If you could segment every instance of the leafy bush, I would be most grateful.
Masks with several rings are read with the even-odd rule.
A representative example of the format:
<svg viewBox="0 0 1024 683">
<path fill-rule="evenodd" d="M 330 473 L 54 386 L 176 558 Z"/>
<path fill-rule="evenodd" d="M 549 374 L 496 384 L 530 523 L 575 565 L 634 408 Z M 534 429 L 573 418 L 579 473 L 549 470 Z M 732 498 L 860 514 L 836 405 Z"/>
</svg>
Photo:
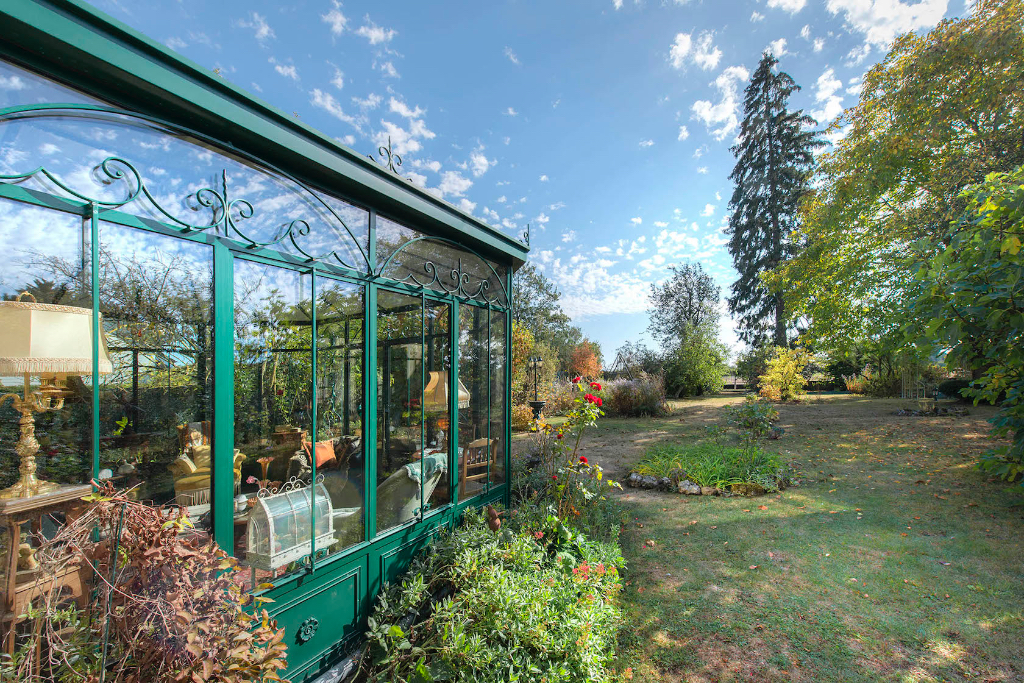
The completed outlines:
<svg viewBox="0 0 1024 683">
<path fill-rule="evenodd" d="M 742 404 L 738 406 L 729 406 L 726 410 L 727 420 L 739 430 L 742 442 L 753 443 L 759 439 L 768 438 L 774 431 L 773 423 L 778 417 L 778 412 L 768 401 L 748 395 Z"/>
<path fill-rule="evenodd" d="M 547 402 L 543 410 L 544 415 L 550 416 L 557 415 L 564 415 L 573 409 L 577 395 L 576 386 L 571 382 L 563 380 L 556 380 L 547 386 L 542 399 Z"/>
<path fill-rule="evenodd" d="M 668 413 L 664 383 L 663 379 L 658 375 L 650 375 L 642 373 L 637 379 L 629 380 L 616 380 L 608 383 L 605 388 L 608 397 L 607 404 L 610 412 L 622 417 L 638 417 L 662 415 Z"/>
<path fill-rule="evenodd" d="M 855 376 L 844 376 L 843 378 L 846 389 L 848 392 L 856 394 L 866 394 L 868 382 L 867 378 L 862 375 L 857 375 Z"/>
<path fill-rule="evenodd" d="M 777 347 L 768 362 L 766 371 L 759 381 L 759 392 L 762 397 L 775 402 L 795 400 L 801 394 L 806 381 L 802 374 L 803 369 L 807 363 L 807 356 L 804 351 Z"/>
<path fill-rule="evenodd" d="M 736 363 L 736 374 L 745 379 L 749 386 L 757 386 L 758 380 L 767 370 L 768 362 L 774 353 L 774 347 L 767 345 L 748 349 L 738 355 Z"/>
<path fill-rule="evenodd" d="M 781 481 L 779 457 L 756 447 L 722 447 L 707 443 L 687 446 L 663 444 L 650 448 L 632 470 L 640 474 L 677 479 L 687 479 L 699 485 L 724 489 L 736 484 L 755 483 L 770 491 L 777 491 Z"/>
<path fill-rule="evenodd" d="M 688 396 L 698 396 L 719 391 L 723 388 L 723 377 L 727 370 L 725 363 L 727 352 L 724 346 L 712 335 L 699 331 L 694 331 L 685 337 L 666 355 L 664 363 L 664 379 L 667 393 L 675 397 Z"/>
<path fill-rule="evenodd" d="M 530 406 L 521 404 L 516 404 L 512 406 L 511 417 L 511 423 L 513 431 L 525 431 L 529 429 L 533 421 L 533 411 Z"/>
<path fill-rule="evenodd" d="M 970 380 L 957 378 L 950 378 L 938 384 L 938 391 L 947 397 L 967 401 L 964 391 L 970 387 Z"/>
<path fill-rule="evenodd" d="M 608 681 L 616 635 L 621 618 L 616 599 L 621 589 L 619 569 L 624 563 L 616 546 L 590 542 L 550 516 L 545 527 L 511 524 L 497 533 L 491 531 L 478 514 L 470 512 L 462 527 L 435 540 L 426 556 L 416 560 L 403 583 L 384 590 L 369 622 L 372 663 L 369 681 L 429 681 L 503 682 L 511 680 L 560 681 Z M 397 623 L 409 612 L 426 613 L 430 597 L 442 591 L 453 593 L 435 604 L 424 621 L 404 628 Z"/>
</svg>

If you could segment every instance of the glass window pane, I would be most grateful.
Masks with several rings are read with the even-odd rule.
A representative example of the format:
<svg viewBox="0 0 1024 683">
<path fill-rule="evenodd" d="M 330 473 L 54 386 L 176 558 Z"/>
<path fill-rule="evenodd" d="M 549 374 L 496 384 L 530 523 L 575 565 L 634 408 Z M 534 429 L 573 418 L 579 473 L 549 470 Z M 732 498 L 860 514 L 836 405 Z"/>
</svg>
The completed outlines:
<svg viewBox="0 0 1024 683">
<path fill-rule="evenodd" d="M 488 309 L 460 304 L 459 357 L 458 373 L 461 393 L 465 392 L 465 399 L 459 401 L 459 446 L 458 499 L 464 500 L 483 492 L 493 454 L 493 443 L 488 432 L 489 385 L 488 380 Z"/>
<path fill-rule="evenodd" d="M 188 507 L 191 519 L 202 531 L 210 531 L 212 395 L 212 250 L 210 246 L 108 223 L 100 222 L 99 302 L 112 372 L 100 376 L 100 468 L 111 474 L 117 488 L 130 489 L 133 497 L 161 507 L 171 503 Z"/>
<path fill-rule="evenodd" d="M 240 464 L 240 492 L 249 498 L 260 497 L 238 520 L 235 553 L 256 569 L 257 582 L 295 570 L 309 553 L 309 499 L 288 491 L 285 485 L 293 476 L 308 484 L 304 443 L 309 441 L 312 418 L 312 328 L 311 275 L 236 258 L 234 266 L 235 365 L 235 446 L 245 458 Z M 258 547 L 264 541 L 253 533 L 246 533 L 246 522 L 267 514 L 271 556 L 249 554 L 248 547 Z M 292 508 L 305 500 L 305 510 L 297 512 Z M 306 524 L 306 534 L 300 534 L 300 525 Z"/>
<path fill-rule="evenodd" d="M 490 371 L 490 435 L 493 442 L 492 462 L 489 471 L 489 480 L 492 485 L 505 482 L 505 475 L 506 432 L 505 427 L 506 387 L 506 313 L 491 310 L 490 359 L 489 363 Z"/>
<path fill-rule="evenodd" d="M 363 363 L 364 287 L 318 276 L 316 283 L 317 299 L 317 475 L 323 477 L 323 489 L 328 493 L 336 543 L 329 551 L 336 552 L 363 540 L 364 458 L 362 405 L 363 401 Z"/>
<path fill-rule="evenodd" d="M 318 191 L 313 191 L 280 174 L 202 140 L 133 116 L 68 109 L 9 116 L 0 122 L 5 151 L 0 156 L 0 174 L 22 175 L 42 166 L 68 189 L 38 174 L 19 181 L 24 186 L 65 197 L 80 195 L 118 206 L 119 210 L 178 228 L 206 229 L 242 242 L 264 244 L 277 251 L 301 258 L 321 258 L 326 264 L 346 266 L 365 273 L 369 212 Z M 230 226 L 225 225 L 224 208 L 227 203 Z"/>
<path fill-rule="evenodd" d="M 8 62 L 0 60 L 0 108 L 47 103 L 98 103 L 100 101 Z"/>
<path fill-rule="evenodd" d="M 381 532 L 417 517 L 422 507 L 420 450 L 422 441 L 421 393 L 423 386 L 423 359 L 421 339 L 423 314 L 421 298 L 381 290 L 377 296 L 377 360 L 378 401 L 377 412 L 377 531 Z M 432 477 L 422 484 L 436 483 Z"/>
<path fill-rule="evenodd" d="M 27 379 L 29 393 L 40 392 L 44 383 L 54 387 L 53 410 L 33 413 L 34 433 L 40 447 L 35 457 L 38 479 L 59 484 L 84 484 L 93 477 L 92 440 L 91 309 L 92 305 L 89 224 L 77 216 L 0 199 L 0 249 L 4 255 L 0 276 L 0 296 L 6 302 L 16 300 L 23 291 L 29 293 L 21 299 L 31 304 L 33 297 L 38 304 L 72 307 L 73 320 L 86 323 L 75 327 L 80 332 L 65 347 L 68 354 L 76 352 L 88 358 L 85 371 L 56 375 L 30 374 Z M 20 457 L 14 452 L 20 436 L 19 414 L 10 400 L 0 403 L 0 488 L 6 488 L 19 480 Z M 24 317 L 30 309 L 0 306 L 0 358 L 24 357 L 31 354 L 24 347 L 24 336 L 30 333 L 47 334 L 46 328 Z M 25 395 L 26 376 L 9 367 L 0 376 L 0 394 Z M 57 409 L 57 386 L 63 401 Z M 14 334 L 16 327 L 22 330 L 22 335 Z"/>
<path fill-rule="evenodd" d="M 391 279 L 462 297 L 486 301 L 499 305 L 508 305 L 503 286 L 506 269 L 441 240 L 429 239 L 426 235 L 382 217 L 377 218 L 377 261 L 380 274 Z"/>
<path fill-rule="evenodd" d="M 450 404 L 451 368 L 451 304 L 426 299 L 424 330 L 425 357 L 424 361 L 426 378 L 423 402 L 425 419 L 424 432 L 425 443 L 422 469 L 426 472 L 424 487 L 424 499 L 428 501 L 425 510 L 435 509 L 450 502 L 451 496 L 448 473 L 450 469 L 450 445 L 447 436 L 450 431 L 451 417 Z"/>
</svg>

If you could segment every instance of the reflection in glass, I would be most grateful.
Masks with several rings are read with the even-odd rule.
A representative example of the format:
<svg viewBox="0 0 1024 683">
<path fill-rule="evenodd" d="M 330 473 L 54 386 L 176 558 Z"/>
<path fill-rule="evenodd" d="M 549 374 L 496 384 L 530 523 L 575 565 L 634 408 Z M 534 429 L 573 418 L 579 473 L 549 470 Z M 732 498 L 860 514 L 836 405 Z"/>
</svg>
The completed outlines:
<svg viewBox="0 0 1024 683">
<path fill-rule="evenodd" d="M 38 303 L 62 305 L 92 310 L 89 228 L 80 217 L 0 199 L 0 252 L 5 256 L 0 271 L 0 295 L 5 300 L 16 300 L 21 292 L 28 292 Z M 39 479 L 60 484 L 86 484 L 92 477 L 92 432 L 91 373 L 46 379 L 63 386 L 63 405 L 61 409 L 34 414 L 35 437 L 41 447 L 36 455 L 37 475 Z M 7 488 L 19 478 L 20 457 L 14 451 L 20 437 L 19 414 L 8 400 L 0 404 L 0 488 Z M 13 393 L 23 397 L 25 378 L 20 376 L 0 376 L 0 394 Z M 41 389 L 42 376 L 29 376 L 29 392 L 37 392 Z"/>
<path fill-rule="evenodd" d="M 450 501 L 446 474 L 449 470 L 449 447 L 450 415 L 447 396 L 450 378 L 450 305 L 386 291 L 378 291 L 378 357 L 377 530 L 381 531 L 417 518 L 430 509 Z"/>
<path fill-rule="evenodd" d="M 100 468 L 109 472 L 118 488 L 131 490 L 132 497 L 160 506 L 173 502 L 189 508 L 189 514 L 199 527 L 208 530 L 211 493 L 212 347 L 212 251 L 209 246 L 108 223 L 100 223 L 100 306 L 113 372 L 100 378 Z"/>
<path fill-rule="evenodd" d="M 55 102 L 66 103 L 88 103 L 105 104 L 89 96 L 8 62 L 0 60 L 0 109 L 20 105 L 46 104 Z"/>
<path fill-rule="evenodd" d="M 489 398 L 491 406 L 490 411 L 490 437 L 492 441 L 492 456 L 488 481 L 493 485 L 504 483 L 507 476 L 504 469 L 506 441 L 506 333 L 506 313 L 492 310 L 490 316 L 489 374 L 490 378 Z"/>
<path fill-rule="evenodd" d="M 488 430 L 488 382 L 490 370 L 488 363 L 488 309 L 462 304 L 460 308 L 459 353 L 459 380 L 468 390 L 469 399 L 465 405 L 459 405 L 459 444 L 458 497 L 461 502 L 483 491 L 496 450 L 497 443 Z"/>
<path fill-rule="evenodd" d="M 331 552 L 339 551 L 363 539 L 364 458 L 362 409 L 363 397 L 363 348 L 364 310 L 363 287 L 318 276 L 316 281 L 317 301 L 317 440 L 315 451 L 317 476 L 323 476 L 323 486 L 329 495 L 333 510 L 333 530 L 338 542 L 331 547 Z"/>
<path fill-rule="evenodd" d="M 293 477 L 307 481 L 309 475 L 307 449 L 312 421 L 312 336 L 311 275 L 263 264 L 236 259 L 234 266 L 235 364 L 235 447 L 244 458 L 240 463 L 240 493 L 249 500 L 239 500 L 236 515 L 235 553 L 244 559 L 252 534 L 245 534 L 246 524 L 255 519 L 256 493 L 262 491 L 261 495 L 278 490 Z M 309 533 L 302 540 L 293 535 L 287 538 L 302 543 L 309 554 Z M 282 540 L 265 538 L 270 547 Z M 298 567 L 294 563 L 281 568 L 284 572 Z"/>
</svg>

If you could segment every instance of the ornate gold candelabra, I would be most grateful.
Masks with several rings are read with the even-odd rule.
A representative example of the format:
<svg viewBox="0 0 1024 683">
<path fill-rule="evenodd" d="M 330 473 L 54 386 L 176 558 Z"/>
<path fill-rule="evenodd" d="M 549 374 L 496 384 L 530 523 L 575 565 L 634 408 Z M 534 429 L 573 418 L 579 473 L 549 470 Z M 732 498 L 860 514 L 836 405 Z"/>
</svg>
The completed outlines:
<svg viewBox="0 0 1024 683">
<path fill-rule="evenodd" d="M 15 451 L 21 460 L 19 468 L 20 478 L 18 482 L 0 492 L 0 499 L 21 498 L 56 491 L 61 487 L 57 484 L 40 480 L 36 477 L 36 466 L 35 457 L 40 447 L 35 435 L 35 423 L 33 414 L 59 410 L 63 407 L 64 399 L 60 388 L 52 384 L 42 386 L 40 391 L 31 393 L 29 375 L 25 373 L 24 396 L 11 393 L 0 396 L 0 406 L 10 398 L 12 407 L 22 415 L 19 420 L 20 438 L 15 447 Z"/>
</svg>

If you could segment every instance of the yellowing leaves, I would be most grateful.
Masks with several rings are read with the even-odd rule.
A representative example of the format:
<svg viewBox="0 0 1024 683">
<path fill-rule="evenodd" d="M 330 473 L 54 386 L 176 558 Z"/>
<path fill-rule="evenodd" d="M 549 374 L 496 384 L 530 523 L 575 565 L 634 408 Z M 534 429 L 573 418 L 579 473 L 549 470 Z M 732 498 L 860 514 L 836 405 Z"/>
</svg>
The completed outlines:
<svg viewBox="0 0 1024 683">
<path fill-rule="evenodd" d="M 1001 245 L 1000 251 L 1000 255 L 1008 253 L 1011 255 L 1016 256 L 1020 251 L 1022 244 L 1020 239 L 1015 235 L 1011 235 L 1004 239 Z"/>
</svg>

